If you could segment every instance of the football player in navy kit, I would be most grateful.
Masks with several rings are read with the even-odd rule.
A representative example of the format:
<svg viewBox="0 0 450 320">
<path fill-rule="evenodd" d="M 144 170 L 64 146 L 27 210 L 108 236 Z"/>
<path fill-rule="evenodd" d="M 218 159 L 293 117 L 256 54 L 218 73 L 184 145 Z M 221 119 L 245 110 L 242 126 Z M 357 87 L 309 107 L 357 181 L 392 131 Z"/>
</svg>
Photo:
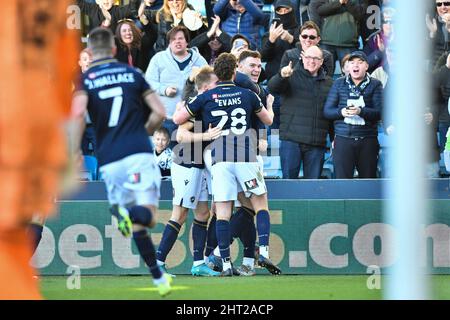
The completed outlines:
<svg viewBox="0 0 450 320">
<path fill-rule="evenodd" d="M 250 201 L 246 196 L 250 196 L 251 194 L 242 192 L 239 188 L 238 199 L 235 203 L 236 212 L 233 215 L 230 221 L 231 238 L 239 238 L 243 244 L 244 250 L 243 261 L 242 265 L 235 270 L 235 273 L 244 276 L 251 276 L 256 274 L 254 270 L 255 256 L 256 229 L 254 219 L 256 212 L 254 211 Z M 236 76 L 234 80 L 236 85 L 254 91 L 259 97 L 263 103 L 266 102 L 267 110 L 272 110 L 273 97 L 257 83 L 261 72 L 261 56 L 257 51 L 243 50 L 239 56 Z M 257 233 L 262 236 L 259 240 L 260 246 L 257 261 L 258 265 L 265 268 L 271 273 L 275 275 L 281 274 L 281 270 L 269 259 L 269 240 L 261 231 Z M 254 116 L 251 127 L 256 131 L 258 138 L 258 152 L 257 159 L 262 171 L 263 169 L 263 161 L 262 156 L 258 153 L 267 151 L 267 143 L 265 131 L 265 125 L 256 117 Z M 222 270 L 222 265 L 221 261 L 217 256 L 221 255 L 218 246 L 209 257 L 209 265 L 216 270 Z M 257 221 L 265 232 L 267 224 L 270 223 L 270 217 L 264 216 L 264 211 L 262 217 L 257 217 Z M 204 161 L 208 164 L 208 156 L 206 153 Z"/>
<path fill-rule="evenodd" d="M 213 140 L 221 135 L 221 130 L 216 128 L 205 133 L 193 133 L 194 123 L 195 118 L 190 121 L 180 126 L 177 131 L 177 142 L 180 143 L 173 148 L 172 179 L 172 183 L 174 196 L 172 202 L 173 206 L 171 218 L 166 225 L 157 253 L 157 262 L 165 271 L 165 261 L 177 238 L 178 234 L 186 219 L 189 209 L 193 210 L 195 215 L 192 229 L 194 262 L 190 273 L 195 276 L 217 276 L 221 274 L 209 268 L 205 263 L 204 255 L 207 232 L 207 225 L 210 213 L 208 206 L 208 192 L 204 170 L 204 166 L 202 157 L 204 142 Z M 215 87 L 217 79 L 211 67 L 205 66 L 199 70 L 199 74 L 196 78 L 196 86 L 198 93 L 204 92 L 211 88 Z M 199 83 L 198 78 L 204 78 Z"/>
<path fill-rule="evenodd" d="M 111 214 L 117 218 L 119 231 L 126 237 L 132 236 L 141 256 L 149 268 L 160 295 L 164 296 L 170 293 L 172 279 L 157 266 L 154 246 L 147 231 L 148 227 L 154 227 L 156 223 L 156 214 L 159 198 L 159 190 L 161 178 L 159 168 L 156 166 L 148 134 L 158 127 L 165 117 L 165 110 L 157 95 L 153 91 L 145 80 L 141 72 L 112 58 L 115 51 L 114 39 L 111 30 L 97 27 L 89 35 L 88 46 L 93 56 L 93 61 L 89 69 L 83 76 L 74 94 L 72 106 L 80 115 L 87 111 L 93 123 L 96 137 L 99 168 L 106 185 Z M 78 149 L 85 124 L 84 118 L 79 117 L 77 135 L 74 140 Z"/>
<path fill-rule="evenodd" d="M 264 217 L 264 211 L 262 216 L 257 216 L 248 198 L 248 193 L 241 192 L 237 195 L 239 201 L 235 204 L 237 209 L 230 222 L 232 237 L 239 237 L 244 247 L 244 251 L 243 264 L 236 270 L 240 275 L 247 276 L 255 275 L 254 267 L 256 231 L 255 233 L 254 217 L 256 216 L 257 224 L 263 224 L 262 229 L 266 229 L 269 217 Z M 268 93 L 266 89 L 262 88 L 258 83 L 259 78 L 262 66 L 260 53 L 256 51 L 245 50 L 240 54 L 238 59 L 237 76 L 235 81 L 237 85 L 251 89 L 241 78 L 245 77 L 257 87 L 257 93 L 260 98 L 266 105 L 268 110 L 272 110 L 273 96 Z M 259 254 L 257 260 L 258 265 L 265 268 L 271 273 L 276 275 L 281 274 L 281 270 L 269 259 L 269 239 L 259 232 Z M 260 153 L 267 151 L 267 135 L 265 126 L 256 116 L 252 123 L 252 128 L 255 129 L 258 135 L 258 152 L 257 159 L 262 172 L 263 170 L 263 160 Z"/>
<path fill-rule="evenodd" d="M 223 264 L 222 276 L 233 276 L 230 258 L 230 229 L 229 224 L 233 203 L 237 199 L 238 185 L 246 192 L 253 194 L 250 199 L 256 212 L 261 215 L 268 216 L 266 188 L 261 171 L 256 159 L 256 134 L 251 128 L 252 119 L 256 116 L 265 124 L 270 125 L 273 120 L 273 113 L 264 108 L 258 96 L 250 90 L 238 87 L 233 82 L 235 75 L 237 62 L 234 56 L 225 52 L 215 60 L 214 71 L 219 80 L 217 87 L 193 98 L 186 107 L 178 110 L 174 116 L 174 122 L 180 124 L 197 115 L 201 115 L 203 123 L 203 131 L 206 132 L 210 126 L 222 128 L 222 136 L 212 143 L 212 191 L 217 213 L 216 232 Z M 271 221 L 261 233 L 268 238 Z"/>
</svg>

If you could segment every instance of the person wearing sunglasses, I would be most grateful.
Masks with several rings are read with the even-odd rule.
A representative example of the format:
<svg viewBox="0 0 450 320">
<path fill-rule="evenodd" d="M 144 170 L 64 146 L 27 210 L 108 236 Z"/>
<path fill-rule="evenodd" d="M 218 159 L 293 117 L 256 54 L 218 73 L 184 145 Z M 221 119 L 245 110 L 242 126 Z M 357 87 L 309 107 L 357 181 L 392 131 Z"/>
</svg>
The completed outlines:
<svg viewBox="0 0 450 320">
<path fill-rule="evenodd" d="M 299 41 L 294 48 L 286 51 L 283 56 L 281 61 L 280 68 L 282 68 L 286 66 L 292 61 L 293 68 L 301 59 L 301 53 L 305 51 L 312 46 L 319 46 L 319 42 L 321 41 L 321 33 L 319 27 L 312 21 L 306 21 L 300 28 L 298 37 Z M 332 76 L 334 72 L 334 61 L 331 53 L 328 51 L 321 48 L 323 52 L 323 69 L 327 75 Z"/>
<path fill-rule="evenodd" d="M 431 59 L 431 66 L 435 66 L 438 60 L 444 55 L 444 62 L 450 47 L 450 39 L 449 35 L 450 29 L 450 1 L 435 0 L 435 14 L 433 18 L 427 13 L 425 22 L 429 32 L 430 45 L 433 49 L 433 53 Z"/>
<path fill-rule="evenodd" d="M 89 18 L 88 32 L 97 27 L 101 26 L 109 28 L 113 32 L 115 32 L 117 26 L 117 22 L 122 19 L 132 18 L 137 16 L 138 9 L 140 4 L 140 0 L 130 0 L 128 5 L 115 5 L 115 0 L 95 0 L 96 3 L 92 3 L 86 0 L 77 0 L 76 3 L 80 8 L 82 13 L 86 14 Z M 111 19 L 107 19 L 108 15 L 110 15 Z"/>
<path fill-rule="evenodd" d="M 369 68 L 368 72 L 371 73 L 376 69 L 384 64 L 385 58 L 386 47 L 394 40 L 394 29 L 393 20 L 395 17 L 395 9 L 389 7 L 385 7 L 382 12 L 381 29 L 375 32 L 369 36 L 367 40 L 363 50 L 366 54 L 368 58 Z"/>
</svg>

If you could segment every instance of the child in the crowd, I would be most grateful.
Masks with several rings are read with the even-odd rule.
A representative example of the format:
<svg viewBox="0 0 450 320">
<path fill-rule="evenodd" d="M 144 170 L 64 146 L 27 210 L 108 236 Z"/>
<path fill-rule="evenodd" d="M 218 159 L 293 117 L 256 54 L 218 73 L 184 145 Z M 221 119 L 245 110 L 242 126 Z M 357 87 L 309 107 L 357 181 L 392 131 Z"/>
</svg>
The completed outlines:
<svg viewBox="0 0 450 320">
<path fill-rule="evenodd" d="M 172 151 L 169 147 L 170 138 L 169 133 L 167 129 L 162 127 L 155 131 L 153 135 L 154 153 L 157 164 L 159 167 L 161 172 L 161 176 L 163 180 L 167 180 L 171 178 L 171 171 L 170 171 L 172 163 Z"/>
</svg>

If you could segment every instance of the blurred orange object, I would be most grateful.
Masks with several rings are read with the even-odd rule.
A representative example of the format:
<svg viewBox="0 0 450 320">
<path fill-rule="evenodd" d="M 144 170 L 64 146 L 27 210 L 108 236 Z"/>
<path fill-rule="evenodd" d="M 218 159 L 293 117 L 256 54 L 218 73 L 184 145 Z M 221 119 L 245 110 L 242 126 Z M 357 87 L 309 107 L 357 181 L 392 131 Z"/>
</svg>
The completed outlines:
<svg viewBox="0 0 450 320">
<path fill-rule="evenodd" d="M 36 288 L 35 280 L 28 276 L 31 253 L 25 229 L 33 214 L 37 212 L 45 216 L 54 212 L 54 198 L 57 193 L 62 171 L 66 168 L 68 156 L 64 125 L 70 114 L 71 98 L 71 83 L 73 79 L 79 52 L 80 35 L 77 30 L 70 30 L 66 28 L 67 8 L 73 2 L 68 0 L 43 0 L 37 1 L 12 0 L 2 3 L 3 17 L 0 21 L 0 45 L 2 49 L 0 88 L 0 214 L 0 298 L 34 299 L 39 297 L 37 290 L 30 290 L 29 286 Z M 29 297 L 23 294 L 29 291 Z"/>
</svg>

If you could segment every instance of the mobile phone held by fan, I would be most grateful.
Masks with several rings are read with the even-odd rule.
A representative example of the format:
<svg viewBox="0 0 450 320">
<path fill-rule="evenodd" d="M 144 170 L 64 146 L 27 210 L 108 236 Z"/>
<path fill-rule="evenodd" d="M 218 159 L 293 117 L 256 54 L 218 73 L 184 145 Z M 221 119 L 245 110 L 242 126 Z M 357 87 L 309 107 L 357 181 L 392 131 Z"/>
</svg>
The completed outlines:
<svg viewBox="0 0 450 320">
<path fill-rule="evenodd" d="M 234 43 L 234 48 L 237 49 L 238 49 L 244 46 L 245 45 L 245 41 L 242 39 L 237 39 Z"/>
<path fill-rule="evenodd" d="M 275 28 L 277 28 L 281 23 L 281 19 L 279 18 L 273 18 L 272 20 L 272 24 L 275 24 Z"/>
</svg>

